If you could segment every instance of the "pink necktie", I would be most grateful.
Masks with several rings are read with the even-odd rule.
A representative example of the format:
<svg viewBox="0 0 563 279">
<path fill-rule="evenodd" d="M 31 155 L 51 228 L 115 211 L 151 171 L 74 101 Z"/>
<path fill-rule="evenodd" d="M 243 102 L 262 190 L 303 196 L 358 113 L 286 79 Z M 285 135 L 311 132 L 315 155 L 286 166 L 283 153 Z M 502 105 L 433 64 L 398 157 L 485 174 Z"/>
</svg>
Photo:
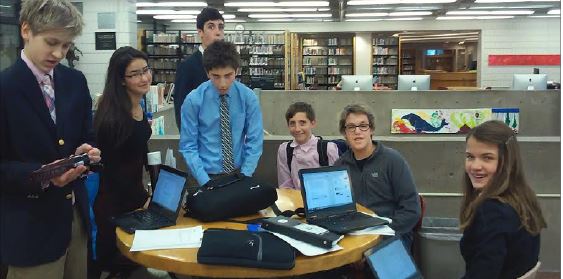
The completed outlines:
<svg viewBox="0 0 563 279">
<path fill-rule="evenodd" d="M 49 112 L 54 123 L 56 124 L 56 120 L 55 101 L 55 96 L 51 81 L 51 76 L 47 74 L 43 77 L 43 78 L 41 82 L 41 89 L 47 106 L 49 110 Z"/>
</svg>

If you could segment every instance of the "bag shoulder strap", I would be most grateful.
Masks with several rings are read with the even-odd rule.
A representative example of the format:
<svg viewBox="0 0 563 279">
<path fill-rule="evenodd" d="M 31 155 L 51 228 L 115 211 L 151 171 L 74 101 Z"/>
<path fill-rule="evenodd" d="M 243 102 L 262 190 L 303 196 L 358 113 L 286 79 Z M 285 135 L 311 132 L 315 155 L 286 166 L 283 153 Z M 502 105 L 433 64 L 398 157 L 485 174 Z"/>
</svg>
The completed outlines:
<svg viewBox="0 0 563 279">
<path fill-rule="evenodd" d="M 322 166 L 327 166 L 329 165 L 328 161 L 328 157 L 327 150 L 328 142 L 323 140 L 323 138 L 319 136 L 318 135 L 317 150 L 319 157 L 319 165 Z"/>
<path fill-rule="evenodd" d="M 286 158 L 287 164 L 289 171 L 290 174 L 291 172 L 291 166 L 293 154 L 294 147 L 291 147 L 290 145 L 292 141 L 288 141 L 287 143 L 286 150 Z"/>
</svg>

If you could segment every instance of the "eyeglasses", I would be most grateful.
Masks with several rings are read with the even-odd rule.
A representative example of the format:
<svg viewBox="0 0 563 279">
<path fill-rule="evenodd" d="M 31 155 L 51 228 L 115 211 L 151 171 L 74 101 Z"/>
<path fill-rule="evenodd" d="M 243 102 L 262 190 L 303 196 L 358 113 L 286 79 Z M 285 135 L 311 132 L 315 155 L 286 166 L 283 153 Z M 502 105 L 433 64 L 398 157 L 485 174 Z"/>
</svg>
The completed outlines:
<svg viewBox="0 0 563 279">
<path fill-rule="evenodd" d="M 367 131 L 370 129 L 370 125 L 368 124 L 363 123 L 358 125 L 350 124 L 345 126 L 346 133 L 347 132 L 351 133 L 355 132 L 356 128 L 358 128 L 362 131 Z"/>
<path fill-rule="evenodd" d="M 152 75 L 152 70 L 150 67 L 146 67 L 139 71 L 136 71 L 129 75 L 125 75 L 125 77 L 135 79 L 142 79 L 140 78 L 146 74 L 151 75 Z"/>
</svg>

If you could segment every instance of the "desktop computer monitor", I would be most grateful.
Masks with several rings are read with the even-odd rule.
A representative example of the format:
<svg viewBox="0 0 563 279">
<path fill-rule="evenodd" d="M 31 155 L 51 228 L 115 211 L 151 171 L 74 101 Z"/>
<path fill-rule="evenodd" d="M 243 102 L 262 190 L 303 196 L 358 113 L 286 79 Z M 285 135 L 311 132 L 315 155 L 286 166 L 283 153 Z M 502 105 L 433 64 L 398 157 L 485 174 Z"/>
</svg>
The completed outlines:
<svg viewBox="0 0 563 279">
<path fill-rule="evenodd" d="M 430 75 L 399 75 L 398 78 L 398 90 L 410 91 L 413 90 L 429 90 L 430 88 Z"/>
<path fill-rule="evenodd" d="M 342 75 L 342 82 L 341 87 L 343 91 L 371 91 L 373 86 L 373 77 L 370 75 Z"/>
<path fill-rule="evenodd" d="M 514 74 L 513 79 L 512 90 L 547 90 L 547 74 Z"/>
<path fill-rule="evenodd" d="M 272 76 L 252 76 L 250 82 L 249 87 L 252 89 L 259 88 L 263 90 L 273 90 L 275 89 L 274 82 L 274 77 Z"/>
</svg>

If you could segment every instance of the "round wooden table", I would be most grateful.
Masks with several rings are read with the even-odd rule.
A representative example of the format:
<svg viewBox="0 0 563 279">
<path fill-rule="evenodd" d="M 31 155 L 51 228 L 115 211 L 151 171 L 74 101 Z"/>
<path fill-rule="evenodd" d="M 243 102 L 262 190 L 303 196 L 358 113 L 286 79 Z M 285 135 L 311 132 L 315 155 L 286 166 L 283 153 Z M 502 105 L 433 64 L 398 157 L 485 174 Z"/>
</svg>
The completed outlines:
<svg viewBox="0 0 563 279">
<path fill-rule="evenodd" d="M 309 257 L 298 254 L 294 268 L 290 270 L 277 270 L 230 266 L 210 265 L 198 264 L 197 259 L 197 248 L 179 249 L 157 250 L 134 252 L 129 252 L 133 239 L 133 235 L 125 233 L 122 229 L 116 228 L 117 244 L 120 251 L 128 258 L 144 266 L 184 275 L 212 277 L 248 278 L 280 277 L 298 275 L 333 269 L 348 264 L 359 261 L 363 256 L 363 252 L 377 244 L 380 239 L 379 235 L 346 236 L 338 243 L 343 249 L 339 251 L 327 253 L 319 256 Z M 282 211 L 288 209 L 294 210 L 299 207 L 304 207 L 300 191 L 285 189 L 277 189 L 278 199 L 276 203 Z M 176 226 L 167 228 L 178 228 L 202 225 L 203 229 L 212 228 L 225 228 L 247 230 L 244 224 L 225 222 L 215 222 L 203 223 L 191 218 L 182 217 L 182 213 L 178 218 Z M 273 211 L 269 208 L 255 215 L 238 218 L 236 220 L 247 220 L 265 216 L 274 216 Z M 357 205 L 360 211 L 370 212 L 367 208 Z"/>
</svg>

